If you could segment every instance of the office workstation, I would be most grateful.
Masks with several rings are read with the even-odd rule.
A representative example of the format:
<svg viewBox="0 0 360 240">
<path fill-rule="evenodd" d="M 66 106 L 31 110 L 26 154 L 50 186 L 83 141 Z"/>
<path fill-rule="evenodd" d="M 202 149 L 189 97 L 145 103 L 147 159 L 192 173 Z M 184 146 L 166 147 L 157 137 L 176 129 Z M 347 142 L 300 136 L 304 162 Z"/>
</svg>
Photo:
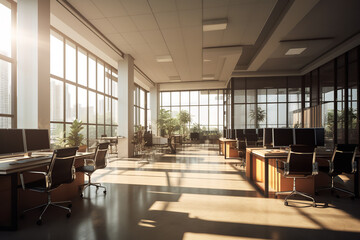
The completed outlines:
<svg viewBox="0 0 360 240">
<path fill-rule="evenodd" d="M 358 102 L 360 98 L 360 20 L 358 0 L 131 0 L 0 0 L 0 239 L 12 240 L 32 238 L 45 239 L 144 239 L 171 239 L 178 240 L 201 239 L 223 240 L 228 239 L 360 239 L 359 176 L 360 113 Z"/>
</svg>

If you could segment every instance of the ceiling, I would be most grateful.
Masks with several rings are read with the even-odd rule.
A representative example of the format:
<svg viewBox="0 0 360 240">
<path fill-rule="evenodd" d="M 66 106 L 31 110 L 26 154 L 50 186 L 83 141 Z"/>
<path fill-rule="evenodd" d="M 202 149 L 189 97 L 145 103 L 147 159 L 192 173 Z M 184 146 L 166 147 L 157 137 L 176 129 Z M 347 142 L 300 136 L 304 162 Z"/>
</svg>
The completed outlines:
<svg viewBox="0 0 360 240">
<path fill-rule="evenodd" d="M 134 57 L 136 66 L 152 80 L 157 83 L 182 82 L 220 81 L 225 82 L 233 76 L 239 76 L 290 73 L 297 74 L 322 56 L 343 43 L 360 32 L 360 15 L 358 11 L 360 7 L 360 1 L 356 0 L 247 0 L 67 0 L 62 1 L 70 4 L 114 45 L 123 52 Z M 228 24 L 225 30 L 203 32 L 202 26 L 204 20 L 227 19 Z M 291 56 L 284 55 L 289 48 L 307 47 L 301 55 Z M 172 62 L 157 62 L 156 58 L 171 55 Z"/>
</svg>

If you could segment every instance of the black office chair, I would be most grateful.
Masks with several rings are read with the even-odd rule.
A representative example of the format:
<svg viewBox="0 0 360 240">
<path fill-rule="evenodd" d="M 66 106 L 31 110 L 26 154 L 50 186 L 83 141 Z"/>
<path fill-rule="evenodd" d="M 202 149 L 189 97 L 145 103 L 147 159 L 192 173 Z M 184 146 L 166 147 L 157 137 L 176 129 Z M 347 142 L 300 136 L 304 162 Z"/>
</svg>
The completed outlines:
<svg viewBox="0 0 360 240">
<path fill-rule="evenodd" d="M 257 146 L 257 140 L 258 142 L 257 135 L 255 134 L 246 134 L 245 137 L 246 147 L 253 147 Z"/>
<path fill-rule="evenodd" d="M 313 175 L 317 175 L 318 171 L 317 162 L 315 162 L 316 150 L 314 146 L 300 145 L 291 145 L 289 151 L 286 162 L 277 159 L 276 163 L 277 165 L 277 172 L 282 174 L 286 178 L 293 178 L 293 190 L 291 191 L 276 192 L 275 194 L 276 198 L 278 194 L 289 194 L 284 201 L 284 205 L 288 207 L 288 200 L 291 196 L 295 195 L 299 195 L 312 200 L 313 202 L 313 207 L 316 207 L 316 203 L 313 197 L 305 193 L 300 192 L 296 190 L 296 178 L 307 178 Z"/>
<path fill-rule="evenodd" d="M 20 174 L 21 183 L 24 190 L 29 190 L 43 193 L 47 193 L 48 199 L 47 203 L 25 210 L 23 213 L 30 211 L 35 209 L 44 207 L 42 212 L 38 219 L 37 224 L 40 225 L 42 224 L 42 217 L 45 212 L 49 206 L 53 206 L 57 207 L 62 208 L 68 211 L 67 215 L 68 219 L 71 215 L 71 201 L 53 202 L 51 200 L 51 192 L 55 189 L 63 184 L 70 183 L 76 178 L 74 164 L 76 152 L 78 149 L 78 147 L 73 147 L 71 148 L 67 148 L 54 150 L 52 158 L 49 166 L 47 172 L 32 171 L 28 171 Z M 26 183 L 24 179 L 24 173 L 36 174 L 40 174 L 44 176 L 44 178 L 37 181 L 33 182 Z M 69 204 L 67 208 L 58 204 Z"/>
<path fill-rule="evenodd" d="M 97 169 L 101 169 L 105 168 L 107 164 L 106 157 L 107 151 L 110 143 L 106 142 L 104 143 L 99 143 L 96 149 L 94 159 L 85 159 L 85 166 L 78 167 L 75 171 L 82 172 L 88 176 L 88 181 L 87 183 L 80 186 L 80 189 L 82 186 L 82 190 L 80 196 L 83 197 L 84 195 L 84 191 L 87 187 L 92 186 L 96 186 L 97 191 L 99 187 L 104 189 L 103 193 L 106 194 L 106 187 L 103 186 L 99 183 L 92 183 L 91 180 L 91 176 Z"/>
<path fill-rule="evenodd" d="M 331 194 L 335 190 L 346 193 L 348 193 L 353 200 L 355 198 L 355 194 L 347 190 L 340 188 L 334 186 L 334 177 L 335 177 L 343 173 L 354 174 L 357 170 L 357 164 L 355 160 L 356 155 L 357 151 L 357 145 L 353 144 L 338 144 L 335 148 L 331 160 L 328 160 L 329 166 L 320 166 L 319 169 L 320 171 L 328 174 L 331 178 L 331 187 L 324 187 L 317 190 L 316 193 L 317 195 L 319 191 L 326 190 L 331 190 Z M 338 197 L 340 195 L 335 195 Z"/>
<path fill-rule="evenodd" d="M 241 166 L 245 167 L 246 165 L 246 142 L 243 140 L 241 140 L 237 139 L 236 146 L 236 147 L 238 151 L 238 155 L 240 159 L 241 160 L 240 165 Z"/>
</svg>

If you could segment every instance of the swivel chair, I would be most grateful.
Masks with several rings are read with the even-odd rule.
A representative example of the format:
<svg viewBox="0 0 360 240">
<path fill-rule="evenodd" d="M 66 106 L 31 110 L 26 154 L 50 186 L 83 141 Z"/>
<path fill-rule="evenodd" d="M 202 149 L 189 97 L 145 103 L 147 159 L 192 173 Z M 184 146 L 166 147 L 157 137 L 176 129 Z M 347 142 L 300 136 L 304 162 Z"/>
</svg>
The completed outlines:
<svg viewBox="0 0 360 240">
<path fill-rule="evenodd" d="M 319 191 L 326 190 L 330 190 L 332 194 L 334 190 L 335 190 L 349 194 L 353 200 L 355 198 L 355 194 L 347 190 L 340 188 L 334 186 L 334 177 L 335 177 L 343 173 L 354 174 L 357 170 L 357 164 L 355 160 L 356 155 L 357 151 L 357 145 L 353 144 L 339 144 L 335 148 L 331 160 L 328 160 L 328 166 L 320 166 L 319 169 L 320 171 L 328 174 L 331 178 L 331 187 L 324 187 L 317 190 L 316 193 L 317 195 Z M 340 195 L 335 195 L 338 197 Z"/>
<path fill-rule="evenodd" d="M 106 194 L 106 187 L 103 186 L 99 183 L 95 183 L 91 182 L 91 176 L 97 169 L 101 169 L 105 168 L 107 164 L 106 157 L 107 151 L 110 143 L 109 142 L 105 142 L 103 143 L 99 143 L 96 149 L 94 159 L 85 159 L 85 166 L 78 167 L 75 171 L 82 172 L 88 176 L 88 181 L 87 183 L 80 186 L 81 192 L 80 196 L 83 197 L 84 195 L 84 191 L 87 187 L 92 186 L 96 186 L 97 191 L 99 187 L 104 189 L 103 193 Z"/>
<path fill-rule="evenodd" d="M 277 172 L 282 174 L 286 178 L 293 178 L 293 190 L 291 191 L 275 192 L 275 198 L 279 194 L 289 194 L 284 201 L 284 205 L 288 207 L 288 199 L 292 196 L 299 195 L 312 200 L 313 204 L 311 205 L 316 208 L 316 203 L 313 197 L 305 193 L 300 192 L 296 190 L 296 178 L 307 178 L 318 174 L 318 170 L 317 163 L 315 160 L 316 155 L 315 146 L 301 145 L 291 145 L 286 161 L 282 161 L 277 159 L 276 163 L 277 167 Z M 280 161 L 283 165 L 283 167 L 280 166 Z"/>
<path fill-rule="evenodd" d="M 20 174 L 20 178 L 23 190 L 28 190 L 42 193 L 46 193 L 48 198 L 47 203 L 25 210 L 22 215 L 26 212 L 39 208 L 44 208 L 36 223 L 41 226 L 42 222 L 42 217 L 50 205 L 51 206 L 58 207 L 68 211 L 67 215 L 68 219 L 71 215 L 71 201 L 52 202 L 51 197 L 51 192 L 55 189 L 63 184 L 70 183 L 76 178 L 74 164 L 76 152 L 78 149 L 78 147 L 73 147 L 71 148 L 67 148 L 54 150 L 47 172 L 31 171 L 27 171 Z M 43 175 L 44 178 L 34 182 L 26 183 L 24 179 L 24 173 L 35 174 Z M 67 208 L 58 204 L 68 204 Z"/>
</svg>

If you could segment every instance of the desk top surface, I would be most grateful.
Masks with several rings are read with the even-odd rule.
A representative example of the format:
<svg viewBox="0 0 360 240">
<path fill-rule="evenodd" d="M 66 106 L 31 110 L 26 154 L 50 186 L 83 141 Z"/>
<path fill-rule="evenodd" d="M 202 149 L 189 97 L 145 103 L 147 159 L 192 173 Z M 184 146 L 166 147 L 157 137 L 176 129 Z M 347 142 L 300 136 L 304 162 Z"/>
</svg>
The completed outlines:
<svg viewBox="0 0 360 240">
<path fill-rule="evenodd" d="M 274 149 L 256 148 L 247 148 L 247 151 L 250 151 L 251 153 L 261 157 L 268 158 L 275 158 L 273 157 L 280 158 L 286 158 L 288 154 L 288 150 L 280 149 Z M 333 153 L 333 149 L 332 149 L 321 148 L 316 150 L 316 156 L 319 157 L 331 157 L 331 156 Z M 359 157 L 360 156 L 358 152 L 357 157 Z"/>
<path fill-rule="evenodd" d="M 24 159 L 24 156 L 22 155 L 13 156 L 5 158 L 1 158 L 0 161 L 0 175 L 5 175 L 24 171 L 29 170 L 34 168 L 48 165 L 50 162 L 52 154 L 52 152 L 44 152 L 38 153 L 34 152 L 33 154 L 32 152 L 32 157 L 36 157 L 49 156 L 46 159 L 31 161 L 23 163 L 14 164 L 12 164 L 18 160 L 23 159 Z M 93 157 L 94 153 L 92 152 L 78 152 L 76 155 L 76 160 L 80 160 L 85 158 L 89 158 Z"/>
<path fill-rule="evenodd" d="M 235 142 L 238 140 L 234 139 L 229 139 L 223 138 L 219 138 L 219 141 L 226 142 Z"/>
</svg>

